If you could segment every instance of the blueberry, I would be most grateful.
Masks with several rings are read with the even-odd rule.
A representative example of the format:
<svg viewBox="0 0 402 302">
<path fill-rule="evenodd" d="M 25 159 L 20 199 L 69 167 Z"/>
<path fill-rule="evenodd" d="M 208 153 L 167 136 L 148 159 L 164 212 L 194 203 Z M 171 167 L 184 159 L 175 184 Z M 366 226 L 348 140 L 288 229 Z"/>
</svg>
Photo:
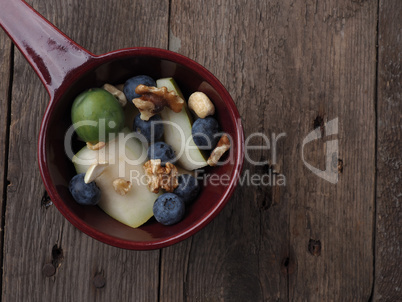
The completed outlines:
<svg viewBox="0 0 402 302">
<path fill-rule="evenodd" d="M 147 152 L 148 158 L 153 159 L 160 159 L 163 166 L 168 162 L 172 163 L 173 165 L 176 161 L 176 157 L 174 151 L 171 146 L 163 142 L 156 142 L 149 147 Z"/>
<path fill-rule="evenodd" d="M 150 77 L 146 75 L 138 75 L 127 80 L 124 85 L 123 91 L 128 101 L 130 102 L 135 98 L 141 97 L 135 92 L 136 87 L 141 84 L 148 86 L 152 86 L 154 87 L 156 86 L 156 82 Z"/>
<path fill-rule="evenodd" d="M 195 121 L 192 127 L 192 134 L 194 142 L 200 149 L 205 150 L 210 150 L 214 148 L 217 143 L 219 139 L 218 132 L 219 134 L 219 125 L 216 119 L 210 116 L 209 116 L 204 119 L 200 118 Z"/>
<path fill-rule="evenodd" d="M 183 174 L 178 177 L 178 181 L 179 185 L 174 191 L 173 193 L 180 197 L 184 202 L 187 205 L 191 204 L 196 198 L 200 190 L 200 187 L 197 179 L 191 175 L 189 174 Z"/>
<path fill-rule="evenodd" d="M 153 213 L 157 221 L 165 225 L 171 225 L 176 223 L 180 221 L 184 217 L 185 211 L 185 205 L 182 199 L 175 194 L 171 193 L 164 193 L 157 198 L 153 206 Z"/>
<path fill-rule="evenodd" d="M 69 189 L 73 197 L 78 204 L 85 205 L 95 205 L 99 202 L 101 195 L 100 189 L 96 186 L 95 181 L 87 184 L 84 182 L 85 172 L 74 176 L 70 181 L 69 185 Z"/>
<path fill-rule="evenodd" d="M 147 121 L 142 120 L 140 117 L 141 114 L 139 114 L 135 117 L 133 125 L 133 130 L 143 135 L 149 143 L 152 143 L 159 140 L 163 137 L 164 131 L 164 127 L 162 121 L 161 123 L 161 118 L 158 114 L 153 116 Z"/>
</svg>

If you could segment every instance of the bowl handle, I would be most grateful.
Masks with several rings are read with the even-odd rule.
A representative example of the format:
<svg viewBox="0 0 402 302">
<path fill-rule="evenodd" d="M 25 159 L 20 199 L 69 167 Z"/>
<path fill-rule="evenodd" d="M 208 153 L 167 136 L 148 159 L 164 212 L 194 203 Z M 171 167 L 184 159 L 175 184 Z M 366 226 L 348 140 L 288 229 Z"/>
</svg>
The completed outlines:
<svg viewBox="0 0 402 302">
<path fill-rule="evenodd" d="M 71 40 L 31 7 L 24 0 L 0 0 L 0 25 L 9 36 L 36 72 L 52 98 L 67 76 L 77 68 L 95 57 L 95 56 Z"/>
</svg>

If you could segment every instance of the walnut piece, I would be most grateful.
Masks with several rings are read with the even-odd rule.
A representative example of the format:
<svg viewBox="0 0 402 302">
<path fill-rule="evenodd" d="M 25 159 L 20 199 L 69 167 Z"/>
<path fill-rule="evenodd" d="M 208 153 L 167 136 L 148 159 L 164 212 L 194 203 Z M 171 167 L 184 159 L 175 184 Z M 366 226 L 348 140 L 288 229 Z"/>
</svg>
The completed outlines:
<svg viewBox="0 0 402 302">
<path fill-rule="evenodd" d="M 164 168 L 161 164 L 161 159 L 156 159 L 154 160 L 150 160 L 145 163 L 143 167 L 148 177 L 148 187 L 150 191 L 154 193 L 158 193 L 161 188 L 167 192 L 173 192 L 178 186 L 178 171 L 176 167 L 172 164 L 167 162 Z"/>
<path fill-rule="evenodd" d="M 216 166 L 219 160 L 226 151 L 230 149 L 230 142 L 226 134 L 224 134 L 220 139 L 217 144 L 217 145 L 213 151 L 212 151 L 210 156 L 208 160 L 207 161 L 208 165 L 212 166 Z"/>
<path fill-rule="evenodd" d="M 112 183 L 114 188 L 117 193 L 123 196 L 127 194 L 132 188 L 132 183 L 123 179 L 119 178 L 117 178 Z"/>
<path fill-rule="evenodd" d="M 150 86 L 146 86 L 141 84 L 136 87 L 135 92 L 142 97 L 133 99 L 132 101 L 139 110 L 141 114 L 141 119 L 147 121 L 151 117 L 156 114 L 160 112 L 167 106 L 172 110 L 177 113 L 181 111 L 184 104 L 184 100 L 173 91 L 168 92 L 167 88 L 165 87 L 158 88 Z"/>
<path fill-rule="evenodd" d="M 104 142 L 98 142 L 98 143 L 94 145 L 89 142 L 87 142 L 87 145 L 88 149 L 93 150 L 99 150 L 103 148 L 104 146 L 105 148 L 106 143 Z"/>
</svg>

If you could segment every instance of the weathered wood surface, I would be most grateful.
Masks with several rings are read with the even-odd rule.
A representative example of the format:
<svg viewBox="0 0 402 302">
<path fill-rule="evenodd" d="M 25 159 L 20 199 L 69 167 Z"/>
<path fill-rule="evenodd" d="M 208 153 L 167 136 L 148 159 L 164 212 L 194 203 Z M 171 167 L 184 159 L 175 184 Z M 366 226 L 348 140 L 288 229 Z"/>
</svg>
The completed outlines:
<svg viewBox="0 0 402 302">
<path fill-rule="evenodd" d="M 377 162 L 376 221 L 375 272 L 375 278 L 374 299 L 381 301 L 397 301 L 402 299 L 402 267 L 400 263 L 402 256 L 402 211 L 401 207 L 402 187 L 402 137 L 401 133 L 402 125 L 402 81 L 401 77 L 402 51 L 402 33 L 401 25 L 402 5 L 400 1 L 380 1 L 379 12 L 379 32 L 378 41 L 379 45 L 378 60 L 378 72 L 377 131 Z"/>
<path fill-rule="evenodd" d="M 377 4 L 374 0 L 361 3 L 346 1 L 262 1 L 250 3 L 242 1 L 218 1 L 213 5 L 184 1 L 172 1 L 170 30 L 175 42 L 180 41 L 178 51 L 199 61 L 219 77 L 232 94 L 243 117 L 246 137 L 256 132 L 264 133 L 271 141 L 272 134 L 286 133 L 285 137 L 279 139 L 277 151 L 279 170 L 286 178 L 286 187 L 264 187 L 244 186 L 238 189 L 231 202 L 214 222 L 189 242 L 163 250 L 162 255 L 161 296 L 170 301 L 184 301 L 190 297 L 203 297 L 207 300 L 221 299 L 241 301 L 273 301 L 277 300 L 316 301 L 336 301 L 341 296 L 358 301 L 367 301 L 372 293 L 373 267 L 372 233 L 374 210 L 375 127 L 376 24 Z M 343 161 L 344 169 L 336 185 L 319 178 L 305 167 L 301 158 L 303 138 L 318 125 L 316 120 L 328 121 L 339 118 L 339 133 L 305 147 L 306 158 L 313 165 L 325 170 L 325 143 L 332 139 L 339 140 L 339 160 Z M 185 280 L 183 292 L 169 289 L 172 276 Z M 253 153 L 253 161 L 272 159 L 272 149 Z M 246 163 L 244 173 L 260 174 L 269 169 Z M 321 253 L 308 251 L 310 240 L 317 245 L 321 244 Z M 338 155 L 332 168 L 337 171 Z M 176 264 L 182 258 L 178 270 Z"/>
<path fill-rule="evenodd" d="M 1 199 L 0 205 L 2 209 L 4 204 L 5 206 L 7 195 L 6 196 L 7 179 L 6 175 L 7 171 L 8 137 L 9 112 L 11 72 L 10 73 L 12 50 L 12 44 L 4 32 L 0 32 L 0 108 L 0 189 Z M 3 228 L 4 218 L 2 214 L 0 217 L 0 247 L 3 243 Z M 0 261 L 2 261 L 1 256 Z"/>
<path fill-rule="evenodd" d="M 10 180 L 6 193 L 3 262 L 2 301 L 369 301 L 393 301 L 401 299 L 400 284 L 400 204 L 400 105 L 401 39 L 400 1 L 359 1 L 337 0 L 315 1 L 239 1 L 142 0 L 128 1 L 29 0 L 30 4 L 75 41 L 96 54 L 131 46 L 151 46 L 171 49 L 196 60 L 214 73 L 230 91 L 242 117 L 246 135 L 261 133 L 248 142 L 254 145 L 263 143 L 262 133 L 270 140 L 270 150 L 253 150 L 248 155 L 253 161 L 267 162 L 259 166 L 246 161 L 243 175 L 273 175 L 286 177 L 286 184 L 254 186 L 245 184 L 238 187 L 232 199 L 218 217 L 196 235 L 181 243 L 161 250 L 144 252 L 126 251 L 104 245 L 82 234 L 67 222 L 54 206 L 49 206 L 37 167 L 36 144 L 40 123 L 48 98 L 39 80 L 17 50 L 11 59 L 10 42 L 0 33 L 0 107 L 0 189 Z M 336 185 L 320 178 L 307 168 L 302 159 L 303 139 L 318 126 L 323 137 L 303 146 L 306 162 L 323 171 L 326 167 L 325 156 L 331 140 L 338 140 L 339 151 L 330 155 L 330 171 L 339 172 Z M 338 133 L 325 137 L 325 129 L 338 117 Z M 11 114 L 8 121 L 8 81 L 12 77 Z M 276 137 L 277 165 L 273 165 L 273 133 Z M 378 78 L 377 82 L 377 37 L 379 45 Z M 10 62 L 14 72 L 10 76 Z"/>
<path fill-rule="evenodd" d="M 11 184 L 8 188 L 7 195 L 3 269 L 2 301 L 158 301 L 159 265 L 159 251 L 144 252 L 126 251 L 105 245 L 84 235 L 66 221 L 54 206 L 47 207 L 41 201 L 45 192 L 37 166 L 36 149 L 40 124 L 48 98 L 45 90 L 20 53 L 16 50 L 14 58 L 14 75 L 11 112 L 10 147 L 8 166 L 8 178 Z M 167 31 L 168 15 L 168 1 L 154 1 L 152 5 L 147 1 L 102 1 L 48 1 L 37 0 L 28 2 L 54 24 L 84 47 L 95 53 L 102 53 L 116 49 L 136 45 L 143 45 L 167 48 Z M 52 265 L 59 266 L 52 277 Z"/>
</svg>

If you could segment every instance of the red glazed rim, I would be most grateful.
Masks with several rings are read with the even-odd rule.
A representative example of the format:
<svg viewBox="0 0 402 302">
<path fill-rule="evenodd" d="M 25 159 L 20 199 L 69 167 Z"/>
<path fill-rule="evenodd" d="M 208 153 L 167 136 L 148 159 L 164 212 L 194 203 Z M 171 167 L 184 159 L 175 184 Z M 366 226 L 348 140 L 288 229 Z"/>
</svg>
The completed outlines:
<svg viewBox="0 0 402 302">
<path fill-rule="evenodd" d="M 222 210 L 232 195 L 238 182 L 242 170 L 244 157 L 244 134 L 239 113 L 230 95 L 224 87 L 214 75 L 202 66 L 194 61 L 182 55 L 163 49 L 143 47 L 129 48 L 115 51 L 99 56 L 95 56 L 82 67 L 82 73 L 92 68 L 95 64 L 99 65 L 108 61 L 112 57 L 115 59 L 136 56 L 150 56 L 168 60 L 182 65 L 196 72 L 212 86 L 223 99 L 227 107 L 227 113 L 235 123 L 236 127 L 236 137 L 233 137 L 233 141 L 236 145 L 237 154 L 235 154 L 235 161 L 230 183 L 224 193 L 216 203 L 214 207 L 207 212 L 195 223 L 183 231 L 169 237 L 163 239 L 152 241 L 132 241 L 124 240 L 108 235 L 93 228 L 84 221 L 80 219 L 70 211 L 59 195 L 51 180 L 47 161 L 45 148 L 47 141 L 48 123 L 54 109 L 58 101 L 58 93 L 56 93 L 54 101 L 50 102 L 43 118 L 39 135 L 38 150 L 38 159 L 40 171 L 45 187 L 54 204 L 66 219 L 81 231 L 95 239 L 107 244 L 124 249 L 146 250 L 163 248 L 179 242 L 187 238 L 203 228 Z M 66 85 L 68 86 L 70 81 L 66 79 L 61 88 Z M 57 91 L 62 91 L 65 89 L 60 89 Z"/>
</svg>

